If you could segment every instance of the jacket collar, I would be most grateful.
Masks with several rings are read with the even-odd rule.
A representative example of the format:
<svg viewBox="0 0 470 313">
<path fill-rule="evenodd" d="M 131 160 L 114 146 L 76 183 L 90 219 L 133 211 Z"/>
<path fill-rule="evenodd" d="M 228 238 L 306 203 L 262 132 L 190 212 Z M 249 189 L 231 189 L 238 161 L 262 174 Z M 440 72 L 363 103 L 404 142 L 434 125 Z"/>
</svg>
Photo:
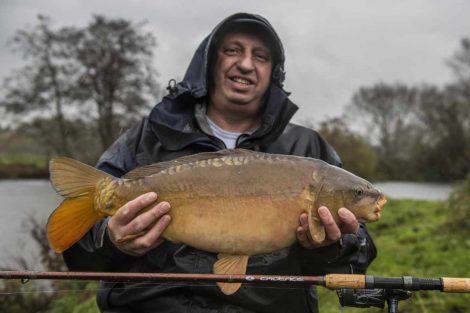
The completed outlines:
<svg viewBox="0 0 470 313">
<path fill-rule="evenodd" d="M 217 150 L 222 148 L 218 142 L 206 134 L 198 127 L 195 115 L 195 108 L 198 99 L 186 96 L 181 96 L 174 99 L 166 98 L 153 109 L 150 115 L 151 126 L 154 133 L 165 148 L 172 151 L 176 151 L 184 148 L 192 144 L 196 144 L 207 146 L 209 150 Z M 244 140 L 246 143 L 255 141 L 259 144 L 267 144 L 275 140 L 283 131 L 299 107 L 290 101 L 285 93 L 279 88 L 273 85 L 270 88 L 259 128 Z"/>
</svg>

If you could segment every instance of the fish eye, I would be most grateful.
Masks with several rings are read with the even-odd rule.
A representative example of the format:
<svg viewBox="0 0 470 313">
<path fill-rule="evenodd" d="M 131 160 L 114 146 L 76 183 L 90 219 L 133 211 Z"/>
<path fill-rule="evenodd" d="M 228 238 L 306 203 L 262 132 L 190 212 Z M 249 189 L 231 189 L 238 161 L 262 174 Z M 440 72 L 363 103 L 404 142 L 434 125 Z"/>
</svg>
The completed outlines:
<svg viewBox="0 0 470 313">
<path fill-rule="evenodd" d="M 360 188 L 356 188 L 354 191 L 355 196 L 360 198 L 361 197 L 365 196 L 364 195 L 364 190 Z"/>
</svg>

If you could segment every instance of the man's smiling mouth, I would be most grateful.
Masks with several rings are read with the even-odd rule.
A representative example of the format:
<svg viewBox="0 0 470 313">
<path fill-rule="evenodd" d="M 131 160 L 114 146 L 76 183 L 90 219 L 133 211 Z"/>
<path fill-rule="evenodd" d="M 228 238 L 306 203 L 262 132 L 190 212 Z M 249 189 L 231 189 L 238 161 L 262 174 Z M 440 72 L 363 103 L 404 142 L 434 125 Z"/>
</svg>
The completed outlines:
<svg viewBox="0 0 470 313">
<path fill-rule="evenodd" d="M 239 77 L 231 77 L 230 80 L 232 80 L 232 81 L 246 85 L 250 85 L 253 84 L 250 80 Z"/>
</svg>

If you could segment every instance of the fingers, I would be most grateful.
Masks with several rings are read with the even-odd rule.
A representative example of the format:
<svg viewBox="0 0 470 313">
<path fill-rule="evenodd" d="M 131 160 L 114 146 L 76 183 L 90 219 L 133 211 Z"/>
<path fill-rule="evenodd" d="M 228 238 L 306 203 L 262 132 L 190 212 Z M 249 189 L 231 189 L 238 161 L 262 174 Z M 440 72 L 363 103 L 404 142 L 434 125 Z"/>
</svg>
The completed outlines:
<svg viewBox="0 0 470 313">
<path fill-rule="evenodd" d="M 152 206 L 158 196 L 152 192 L 140 196 L 130 201 L 118 210 L 114 216 L 112 216 L 108 223 L 108 234 L 111 241 L 117 248 L 126 253 L 132 255 L 142 255 L 152 249 L 163 241 L 160 237 L 164 230 L 169 224 L 171 219 L 169 214 L 170 206 L 169 202 L 161 202 Z"/>
<path fill-rule="evenodd" d="M 310 249 L 314 248 L 313 241 L 309 229 L 308 221 L 308 217 L 307 213 L 302 213 L 299 219 L 300 225 L 297 229 L 297 239 L 300 245 L 305 248 Z"/>
<path fill-rule="evenodd" d="M 135 239 L 124 243 L 125 244 L 120 245 L 120 249 L 124 251 L 129 254 L 138 256 L 143 255 L 163 242 L 163 240 L 160 236 L 169 224 L 171 221 L 170 215 L 166 214 L 159 218 L 156 222 L 144 235 L 136 237 Z"/>
<path fill-rule="evenodd" d="M 326 238 L 325 240 L 330 240 L 328 241 L 334 242 L 338 241 L 341 237 L 341 231 L 339 227 L 335 221 L 330 211 L 325 207 L 323 206 L 318 209 L 319 217 L 325 228 Z"/>
<path fill-rule="evenodd" d="M 305 213 L 301 214 L 300 219 L 300 225 L 297 229 L 297 238 L 300 245 L 305 248 L 309 249 L 316 248 L 328 245 L 337 241 L 341 238 L 341 231 L 335 221 L 328 208 L 323 206 L 318 209 L 318 215 L 322 224 L 325 229 L 325 239 L 321 241 L 316 241 L 311 235 L 308 222 L 308 215 Z"/>
<path fill-rule="evenodd" d="M 113 217 L 117 224 L 125 225 L 135 218 L 135 216 L 143 209 L 154 202 L 157 198 L 157 194 L 153 192 L 149 192 L 138 197 L 130 201 L 120 208 Z"/>
<path fill-rule="evenodd" d="M 325 246 L 331 244 L 340 240 L 342 234 L 352 233 L 353 234 L 357 233 L 359 228 L 359 224 L 353 213 L 345 208 L 338 209 L 338 215 L 342 224 L 341 229 L 338 225 L 333 216 L 327 207 L 322 206 L 318 210 L 318 216 L 325 229 L 326 238 L 322 241 L 315 241 L 312 237 L 309 228 L 307 213 L 302 213 L 299 219 L 299 225 L 296 232 L 298 242 L 303 247 L 309 249 Z"/>
<path fill-rule="evenodd" d="M 130 235 L 138 234 L 146 230 L 149 226 L 153 224 L 167 213 L 169 212 L 170 206 L 168 202 L 161 202 L 156 205 L 145 212 L 138 215 L 126 224 L 121 226 L 120 232 L 123 237 Z"/>
<path fill-rule="evenodd" d="M 338 212 L 339 217 L 343 224 L 341 228 L 343 233 L 347 234 L 345 233 L 355 234 L 358 232 L 359 228 L 359 222 L 358 222 L 356 217 L 355 216 L 352 212 L 345 208 L 340 208 Z"/>
</svg>

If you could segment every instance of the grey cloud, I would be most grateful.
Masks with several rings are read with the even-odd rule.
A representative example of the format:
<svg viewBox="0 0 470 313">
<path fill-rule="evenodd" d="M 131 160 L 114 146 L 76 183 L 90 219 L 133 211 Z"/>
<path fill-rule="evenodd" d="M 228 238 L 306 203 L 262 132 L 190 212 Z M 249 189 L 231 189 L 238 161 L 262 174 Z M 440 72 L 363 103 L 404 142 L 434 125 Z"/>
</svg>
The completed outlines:
<svg viewBox="0 0 470 313">
<path fill-rule="evenodd" d="M 235 12 L 246 11 L 264 15 L 275 26 L 284 42 L 287 55 L 287 88 L 293 92 L 292 98 L 300 107 L 298 119 L 312 118 L 317 121 L 325 117 L 339 115 L 356 88 L 379 81 L 443 84 L 452 78 L 451 73 L 444 63 L 458 47 L 460 38 L 470 35 L 470 1 L 411 0 L 407 1 L 364 0 L 352 1 L 247 1 L 243 0 L 231 1 L 204 0 L 200 1 L 166 1 L 144 0 L 136 1 L 88 0 L 84 1 L 72 0 L 27 0 L 21 1 L 3 0 L 0 5 L 0 80 L 22 64 L 21 58 L 7 49 L 5 42 L 16 30 L 35 23 L 35 16 L 40 13 L 50 16 L 57 25 L 85 25 L 93 12 L 109 16 L 127 18 L 136 22 L 147 21 L 146 28 L 154 32 L 159 44 L 155 52 L 155 62 L 163 85 L 172 77 L 182 77 L 193 52 L 204 37 L 221 19 Z"/>
</svg>

